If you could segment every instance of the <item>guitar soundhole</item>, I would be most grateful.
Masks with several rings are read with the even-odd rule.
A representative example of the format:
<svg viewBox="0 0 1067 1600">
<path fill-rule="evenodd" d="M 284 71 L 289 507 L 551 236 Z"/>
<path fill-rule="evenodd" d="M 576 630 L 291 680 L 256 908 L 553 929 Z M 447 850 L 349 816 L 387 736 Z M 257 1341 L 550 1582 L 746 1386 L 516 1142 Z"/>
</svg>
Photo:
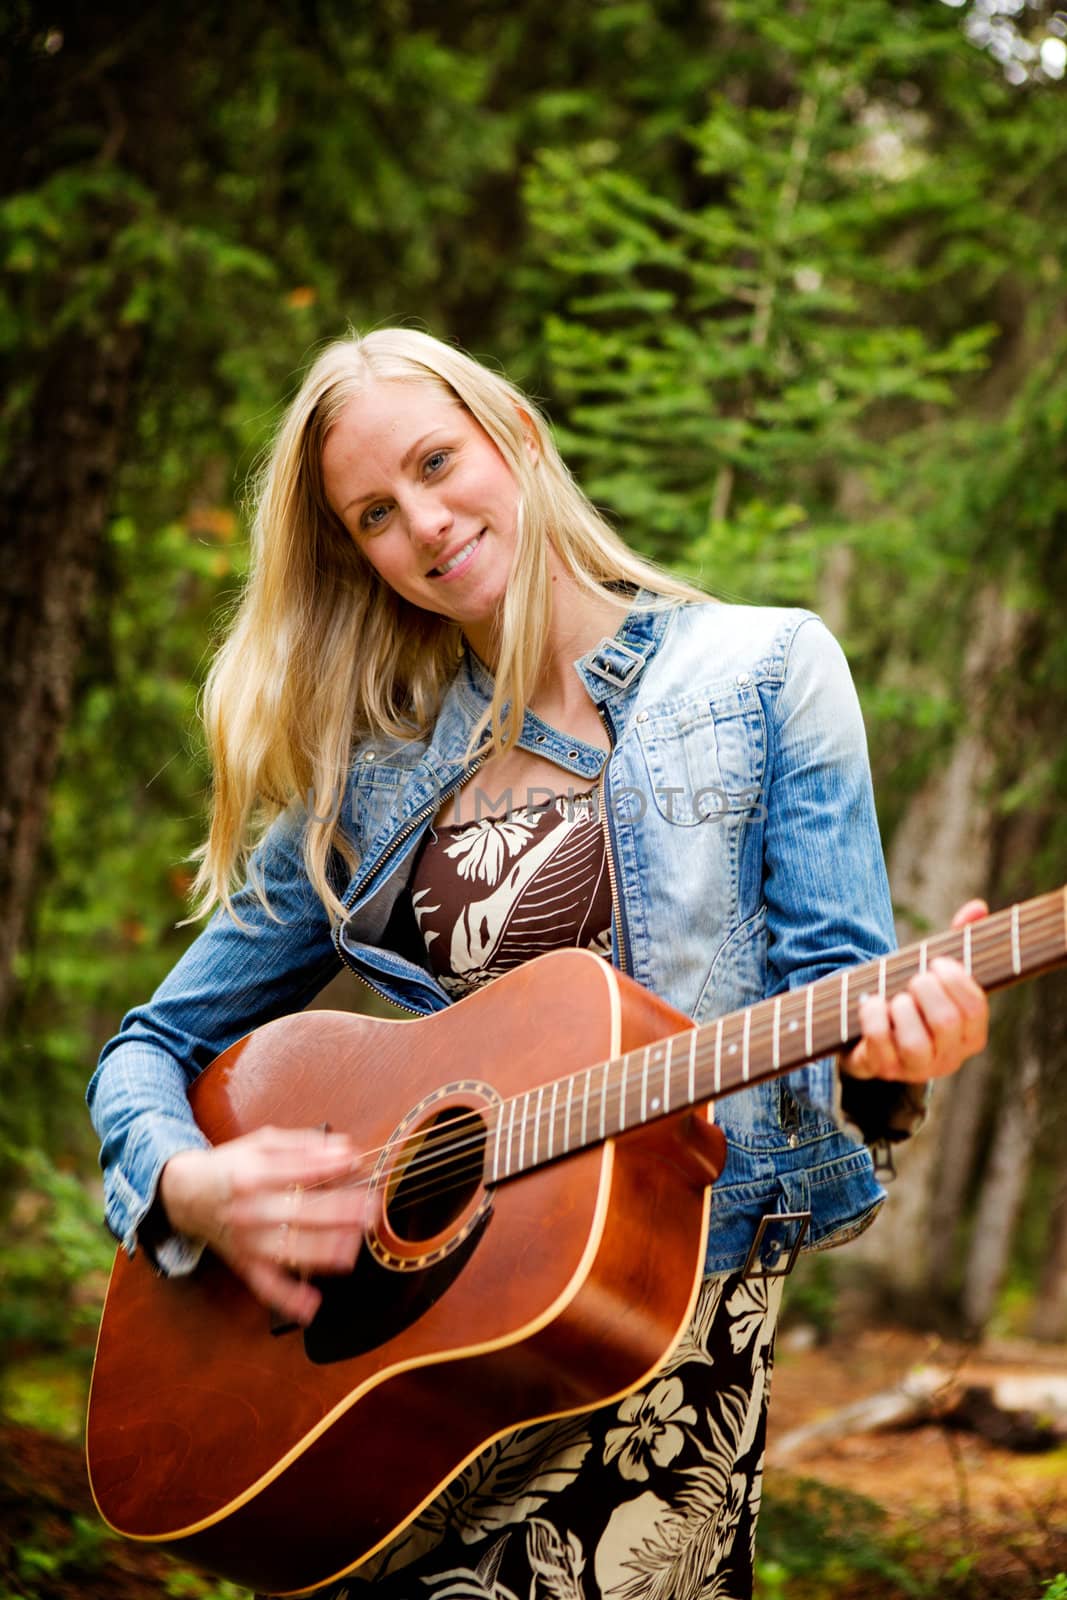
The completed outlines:
<svg viewBox="0 0 1067 1600">
<path fill-rule="evenodd" d="M 410 1153 L 399 1161 L 385 1206 L 389 1226 L 396 1237 L 406 1243 L 417 1244 L 437 1238 L 467 1209 L 482 1183 L 486 1135 L 486 1126 L 481 1116 L 460 1104 L 443 1109 L 410 1139 Z"/>
</svg>

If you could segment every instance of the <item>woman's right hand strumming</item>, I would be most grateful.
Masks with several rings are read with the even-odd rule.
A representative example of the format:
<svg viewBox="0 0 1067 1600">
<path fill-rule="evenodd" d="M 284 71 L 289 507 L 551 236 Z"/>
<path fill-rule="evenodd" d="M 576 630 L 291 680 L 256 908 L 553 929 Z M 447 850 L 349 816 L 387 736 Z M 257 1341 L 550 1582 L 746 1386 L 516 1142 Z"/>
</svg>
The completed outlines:
<svg viewBox="0 0 1067 1600">
<path fill-rule="evenodd" d="M 171 1157 L 164 1166 L 158 1193 L 172 1230 L 208 1244 L 260 1301 L 292 1320 L 307 1326 L 318 1309 L 322 1294 L 305 1279 L 312 1274 L 351 1272 L 361 1244 L 366 1205 L 364 1185 L 354 1180 L 358 1159 L 347 1134 L 267 1127 L 211 1148 L 190 1148 Z"/>
</svg>

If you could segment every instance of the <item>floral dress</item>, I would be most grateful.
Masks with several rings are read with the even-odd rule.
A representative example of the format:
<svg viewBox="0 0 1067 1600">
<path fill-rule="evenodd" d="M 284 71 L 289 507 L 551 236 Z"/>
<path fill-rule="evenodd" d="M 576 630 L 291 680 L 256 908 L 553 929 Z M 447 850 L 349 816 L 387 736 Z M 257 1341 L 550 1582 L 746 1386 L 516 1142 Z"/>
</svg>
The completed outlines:
<svg viewBox="0 0 1067 1600">
<path fill-rule="evenodd" d="M 524 1427 L 486 1447 L 400 1534 L 348 1578 L 320 1593 L 331 1600 L 472 1600 L 750 1600 L 773 1342 L 783 1280 L 733 1275 L 705 1280 L 693 1319 L 668 1361 L 643 1388 L 594 1411 Z M 545 805 L 430 832 L 410 885 L 413 907 L 439 982 L 457 998 L 543 950 L 577 944 L 610 955 L 611 900 L 601 826 L 593 796 L 565 796 Z"/>
</svg>

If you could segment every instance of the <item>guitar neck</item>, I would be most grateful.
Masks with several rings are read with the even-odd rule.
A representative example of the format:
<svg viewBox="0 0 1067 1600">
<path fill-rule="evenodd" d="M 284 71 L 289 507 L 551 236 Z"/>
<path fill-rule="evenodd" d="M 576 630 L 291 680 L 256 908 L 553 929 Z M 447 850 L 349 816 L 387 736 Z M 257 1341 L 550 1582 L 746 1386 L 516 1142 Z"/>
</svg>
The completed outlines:
<svg viewBox="0 0 1067 1600">
<path fill-rule="evenodd" d="M 487 1148 L 487 1175 L 491 1182 L 502 1181 L 652 1121 L 789 1072 L 813 1060 L 849 1048 L 860 1035 L 859 1004 L 870 993 L 892 998 L 938 957 L 953 957 L 989 992 L 1067 963 L 1067 887 L 908 946 L 877 960 L 838 971 L 807 986 L 758 1003 L 503 1101 L 497 1108 Z"/>
</svg>

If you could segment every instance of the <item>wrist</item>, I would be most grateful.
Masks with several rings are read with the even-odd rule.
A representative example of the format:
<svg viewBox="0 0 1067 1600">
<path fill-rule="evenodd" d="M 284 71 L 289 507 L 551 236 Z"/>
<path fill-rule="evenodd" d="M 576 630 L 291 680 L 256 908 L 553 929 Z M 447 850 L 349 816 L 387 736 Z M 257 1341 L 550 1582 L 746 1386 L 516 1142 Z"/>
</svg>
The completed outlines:
<svg viewBox="0 0 1067 1600">
<path fill-rule="evenodd" d="M 212 1152 L 199 1147 L 190 1147 L 171 1156 L 162 1169 L 157 1193 L 171 1230 L 191 1238 L 202 1238 L 206 1236 L 206 1215 L 204 1201 L 209 1182 L 209 1163 Z"/>
</svg>

